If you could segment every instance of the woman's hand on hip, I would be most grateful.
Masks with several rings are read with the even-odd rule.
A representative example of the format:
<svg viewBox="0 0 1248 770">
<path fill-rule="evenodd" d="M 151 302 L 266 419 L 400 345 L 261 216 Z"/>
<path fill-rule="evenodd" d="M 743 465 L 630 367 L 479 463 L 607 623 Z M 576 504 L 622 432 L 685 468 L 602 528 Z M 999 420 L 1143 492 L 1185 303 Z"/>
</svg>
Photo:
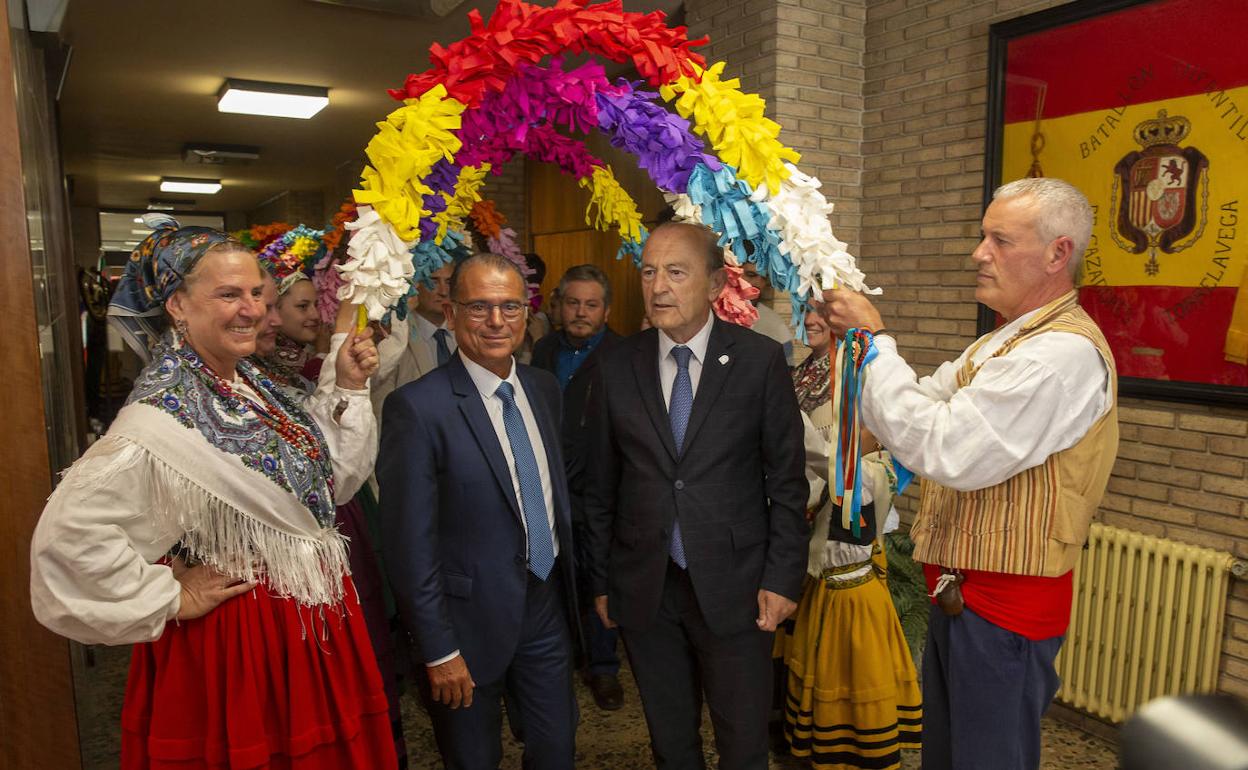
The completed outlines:
<svg viewBox="0 0 1248 770">
<path fill-rule="evenodd" d="M 182 557 L 175 557 L 171 564 L 175 579 L 179 582 L 181 589 L 179 610 L 176 616 L 176 620 L 188 620 L 202 617 L 227 600 L 251 591 L 257 585 L 257 581 L 241 581 L 223 574 L 206 565 L 188 566 Z"/>
</svg>

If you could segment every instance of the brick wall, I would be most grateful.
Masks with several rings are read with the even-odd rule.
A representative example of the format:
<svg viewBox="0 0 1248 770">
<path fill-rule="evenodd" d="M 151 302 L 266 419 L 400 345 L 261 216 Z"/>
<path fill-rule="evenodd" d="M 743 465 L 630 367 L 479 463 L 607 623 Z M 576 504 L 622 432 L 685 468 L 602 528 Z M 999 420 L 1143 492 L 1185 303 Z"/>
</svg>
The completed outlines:
<svg viewBox="0 0 1248 770">
<path fill-rule="evenodd" d="M 832 219 L 836 235 L 856 249 L 859 245 L 862 156 L 861 152 L 866 9 L 866 0 L 835 2 L 828 0 L 692 0 L 685 5 L 691 39 L 709 34 L 712 42 L 701 50 L 709 62 L 727 61 L 726 77 L 740 77 L 742 91 L 759 94 L 768 102 L 767 115 L 782 124 L 781 140 L 802 154 L 801 169 L 823 181 L 822 191 L 836 205 Z M 792 305 L 784 295 L 768 297 L 770 305 L 788 320 Z"/>
<path fill-rule="evenodd" d="M 527 218 L 528 214 L 526 192 L 527 185 L 526 172 L 526 160 L 522 157 L 518 156 L 505 165 L 499 175 L 489 174 L 482 191 L 484 199 L 493 200 L 497 208 L 507 219 L 507 225 L 517 232 L 517 241 L 522 251 L 527 252 L 531 250 L 528 238 L 529 229 Z"/>
<path fill-rule="evenodd" d="M 939 0 L 932 2 L 889 0 L 867 6 L 862 156 L 861 259 L 868 276 L 886 289 L 880 307 L 906 358 L 923 374 L 960 352 L 975 336 L 974 280 L 968 256 L 976 244 L 980 218 L 986 102 L 988 24 L 1059 4 L 1048 0 Z M 1248 556 L 1248 416 L 1244 410 L 1122 399 L 1120 411 L 1122 447 L 1099 518 L 1105 523 Z M 1234 580 L 1223 652 L 1221 688 L 1248 696 L 1248 582 Z M 913 513 L 913 495 L 905 501 L 907 519 Z"/>
</svg>

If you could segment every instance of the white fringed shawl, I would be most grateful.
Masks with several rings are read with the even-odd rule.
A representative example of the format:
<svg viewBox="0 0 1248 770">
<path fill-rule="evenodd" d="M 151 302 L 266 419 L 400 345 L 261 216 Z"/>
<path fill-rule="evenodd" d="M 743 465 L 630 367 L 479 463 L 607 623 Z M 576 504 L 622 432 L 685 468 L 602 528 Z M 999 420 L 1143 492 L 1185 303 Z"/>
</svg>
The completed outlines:
<svg viewBox="0 0 1248 770">
<path fill-rule="evenodd" d="M 135 401 L 122 409 L 106 437 L 91 448 L 66 476 L 66 484 L 87 488 L 102 483 L 122 469 L 138 471 L 144 487 L 133 491 L 141 502 L 140 513 L 151 518 L 157 532 L 180 542 L 201 561 L 234 578 L 262 580 L 275 593 L 307 605 L 337 604 L 343 599 L 343 579 L 349 572 L 346 541 L 334 526 L 323 526 L 293 494 L 245 466 L 239 456 L 213 447 L 199 431 L 183 428 L 153 406 Z M 107 462 L 86 462 L 96 453 L 112 454 Z"/>
</svg>

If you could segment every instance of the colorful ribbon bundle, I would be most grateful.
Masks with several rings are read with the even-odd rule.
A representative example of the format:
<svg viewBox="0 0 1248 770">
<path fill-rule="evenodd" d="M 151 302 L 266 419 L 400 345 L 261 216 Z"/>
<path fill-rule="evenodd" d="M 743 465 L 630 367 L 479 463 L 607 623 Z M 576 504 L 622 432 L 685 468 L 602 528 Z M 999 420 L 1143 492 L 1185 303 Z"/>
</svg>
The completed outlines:
<svg viewBox="0 0 1248 770">
<path fill-rule="evenodd" d="M 834 414 L 834 424 L 838 426 L 837 446 L 833 471 L 836 484 L 835 489 L 842 506 L 842 527 L 852 532 L 855 537 L 860 536 L 862 523 L 861 508 L 861 396 L 866 374 L 864 367 L 877 353 L 871 333 L 861 329 L 850 329 L 836 347 L 833 371 L 838 374 L 832 401 Z"/>
<path fill-rule="evenodd" d="M 428 262 L 448 237 L 463 232 L 471 215 L 484 236 L 481 190 L 487 172 L 496 172 L 517 153 L 556 165 L 591 194 L 585 221 L 601 230 L 617 229 L 623 242 L 619 254 L 639 261 L 646 233 L 636 204 L 606 164 L 565 133 L 605 132 L 614 146 L 629 151 L 665 194 L 688 197 L 691 215 L 719 232 L 721 244 L 738 258 L 749 258 L 778 288 L 791 294 L 798 333 L 804 302 L 815 292 L 838 285 L 868 291 L 844 243 L 835 238 L 827 216 L 833 208 L 819 190 L 819 181 L 797 170 L 798 153 L 779 141 L 780 126 L 764 116 L 764 99 L 741 91 L 738 79 L 724 79 L 725 62 L 708 63 L 692 50 L 707 41 L 687 39 L 685 27 L 668 27 L 664 13 L 625 13 L 619 0 L 592 4 L 585 0 L 559 0 L 550 8 L 515 0 L 501 0 L 487 23 L 477 11 L 469 13 L 470 35 L 446 47 L 432 47 L 430 69 L 411 76 L 390 94 L 404 104 L 384 119 L 365 150 L 370 162 L 354 195 L 359 207 L 347 261 L 339 267 L 345 279 L 337 297 L 366 306 L 370 318 L 379 319 L 406 296 L 415 275 L 413 254 Z M 730 291 L 716 309 L 733 321 L 751 323 L 756 317 L 743 284 L 730 265 Z M 596 60 L 566 70 L 560 55 L 588 53 L 615 62 L 631 64 L 642 80 L 609 80 Z M 514 233 L 489 247 L 514 259 Z"/>
</svg>

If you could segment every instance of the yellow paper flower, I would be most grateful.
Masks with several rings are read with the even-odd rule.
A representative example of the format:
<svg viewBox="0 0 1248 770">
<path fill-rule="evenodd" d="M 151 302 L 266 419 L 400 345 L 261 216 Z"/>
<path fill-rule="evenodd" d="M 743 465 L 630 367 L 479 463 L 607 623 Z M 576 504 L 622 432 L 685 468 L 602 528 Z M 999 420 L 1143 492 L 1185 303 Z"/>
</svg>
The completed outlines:
<svg viewBox="0 0 1248 770">
<path fill-rule="evenodd" d="M 439 159 L 453 160 L 462 145 L 455 133 L 460 127 L 465 104 L 448 97 L 444 85 L 437 85 L 416 99 L 409 99 L 377 125 L 379 131 L 369 142 L 365 152 L 371 164 L 362 173 L 361 189 L 353 191 L 357 204 L 371 206 L 405 241 L 419 239 L 419 223 L 424 214 L 422 196 L 432 191 L 421 181 Z"/>
<path fill-rule="evenodd" d="M 672 84 L 662 86 L 659 91 L 665 100 L 674 101 L 678 114 L 692 122 L 694 131 L 707 139 L 721 161 L 736 167 L 739 177 L 756 189 L 764 182 L 769 190 L 776 191 L 789 172 L 784 165 L 785 161 L 796 163 L 800 158 L 800 154 L 778 141 L 780 125 L 764 116 L 765 102 L 759 95 L 742 93 L 739 79 L 720 80 L 726 63 L 718 62 L 702 72 L 695 63 L 695 77 L 683 76 Z"/>
<path fill-rule="evenodd" d="M 442 193 L 443 198 L 447 201 L 447 208 L 433 217 L 438 226 L 434 242 L 441 246 L 448 230 L 463 231 L 465 220 L 475 204 L 482 200 L 480 192 L 491 166 L 489 163 L 482 163 L 479 167 L 464 167 L 456 183 L 453 195 Z"/>
<path fill-rule="evenodd" d="M 596 166 L 590 176 L 579 179 L 579 186 L 590 190 L 591 199 L 586 211 L 586 223 L 606 232 L 612 225 L 617 228 L 622 239 L 629 241 L 638 242 L 642 239 L 642 218 L 635 201 L 620 185 L 609 166 Z"/>
</svg>

